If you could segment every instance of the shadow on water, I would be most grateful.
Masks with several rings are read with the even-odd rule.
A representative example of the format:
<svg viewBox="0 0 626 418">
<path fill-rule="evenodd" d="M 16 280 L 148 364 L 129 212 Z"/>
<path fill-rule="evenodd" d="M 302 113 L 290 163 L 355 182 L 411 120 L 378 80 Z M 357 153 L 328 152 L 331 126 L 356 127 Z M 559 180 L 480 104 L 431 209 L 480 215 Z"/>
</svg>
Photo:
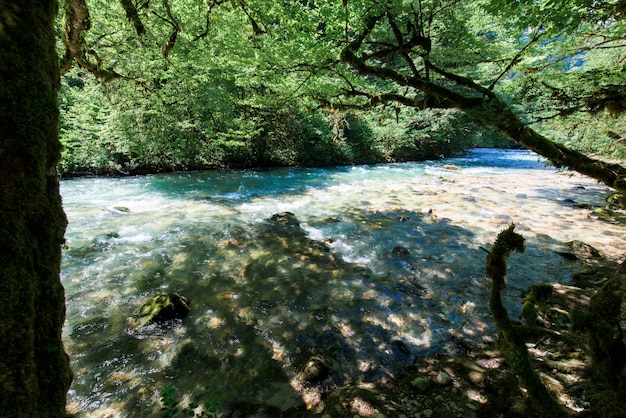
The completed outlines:
<svg viewBox="0 0 626 418">
<path fill-rule="evenodd" d="M 494 329 L 487 307 L 490 284 L 484 280 L 484 262 L 488 243 L 476 242 L 474 233 L 428 214 L 400 210 L 374 211 L 354 209 L 338 218 L 313 219 L 303 226 L 295 215 L 282 212 L 265 221 L 243 225 L 232 224 L 219 231 L 199 228 L 179 244 L 175 253 L 165 255 L 157 250 L 128 249 L 133 255 L 144 254 L 143 271 L 137 271 L 137 264 L 128 265 L 120 281 L 134 280 L 117 307 L 103 307 L 99 316 L 89 317 L 71 330 L 68 345 L 77 375 L 72 391 L 84 412 L 104 407 L 122 408 L 126 417 L 155 416 L 160 390 L 169 382 L 183 395 L 193 398 L 206 390 L 218 397 L 224 415 L 243 416 L 251 411 L 266 410 L 266 417 L 302 413 L 320 406 L 332 389 L 349 384 L 395 380 L 422 355 L 437 353 L 455 354 L 461 340 L 471 343 L 493 341 Z M 519 296 L 531 283 L 568 280 L 562 265 L 569 262 L 553 252 L 564 245 L 545 236 L 528 243 L 527 255 L 511 257 L 517 271 L 508 278 L 514 290 L 508 301 L 513 317 L 519 309 Z M 192 310 L 187 318 L 138 330 L 127 320 L 145 297 L 163 292 L 180 294 L 191 298 Z M 368 255 L 367 265 L 354 258 L 348 243 L 356 245 L 355 253 Z M 315 231 L 320 239 L 311 239 L 309 231 Z M 533 257 L 530 261 L 515 257 Z"/>
</svg>

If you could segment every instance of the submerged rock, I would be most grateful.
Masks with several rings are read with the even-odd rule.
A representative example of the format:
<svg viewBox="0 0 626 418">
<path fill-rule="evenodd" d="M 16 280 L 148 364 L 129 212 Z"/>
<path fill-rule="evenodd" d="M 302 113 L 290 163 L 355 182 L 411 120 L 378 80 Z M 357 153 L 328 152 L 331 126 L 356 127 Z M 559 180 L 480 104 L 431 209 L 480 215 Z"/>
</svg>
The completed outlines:
<svg viewBox="0 0 626 418">
<path fill-rule="evenodd" d="M 602 258 L 603 256 L 599 250 L 590 245 L 578 240 L 574 240 L 566 243 L 567 250 L 556 252 L 560 255 L 566 259 L 571 260 L 575 260 L 580 259 L 582 260 L 598 258 Z"/>
<path fill-rule="evenodd" d="M 113 214 L 117 215 L 121 215 L 130 214 L 131 212 L 130 208 L 122 206 L 115 206 L 107 209 L 107 211 Z"/>
<path fill-rule="evenodd" d="M 274 222 L 281 224 L 285 224 L 290 226 L 299 227 L 300 223 L 294 213 L 290 212 L 282 212 L 273 215 L 270 219 L 273 223 Z"/>
<path fill-rule="evenodd" d="M 140 326 L 176 319 L 181 319 L 187 316 L 190 309 L 189 304 L 189 298 L 175 294 L 161 294 L 151 298 L 140 307 L 137 312 L 138 322 Z"/>
<path fill-rule="evenodd" d="M 96 236 L 92 241 L 91 246 L 88 248 L 94 251 L 102 252 L 111 250 L 113 244 L 112 240 L 119 238 L 119 234 L 113 232 L 110 233 L 104 234 Z"/>
<path fill-rule="evenodd" d="M 319 355 L 315 355 L 308 360 L 303 369 L 298 375 L 298 377 L 301 381 L 311 383 L 317 383 L 325 379 L 330 374 L 330 369 L 325 359 Z"/>
<path fill-rule="evenodd" d="M 410 250 L 407 248 L 403 246 L 397 246 L 393 248 L 392 253 L 398 255 L 410 255 Z"/>
</svg>

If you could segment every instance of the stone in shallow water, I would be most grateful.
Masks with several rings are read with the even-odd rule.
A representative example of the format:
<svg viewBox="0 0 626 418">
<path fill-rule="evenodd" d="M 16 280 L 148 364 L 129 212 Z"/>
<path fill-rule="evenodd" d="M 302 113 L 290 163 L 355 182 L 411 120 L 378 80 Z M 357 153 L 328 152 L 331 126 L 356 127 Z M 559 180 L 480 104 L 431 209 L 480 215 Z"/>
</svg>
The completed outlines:
<svg viewBox="0 0 626 418">
<path fill-rule="evenodd" d="M 392 251 L 393 254 L 400 255 L 410 255 L 410 251 L 408 248 L 401 246 L 397 245 L 399 246 L 394 247 Z"/>
<path fill-rule="evenodd" d="M 140 326 L 176 319 L 181 319 L 187 316 L 190 309 L 189 304 L 189 298 L 175 294 L 161 294 L 151 298 L 140 307 L 137 313 Z"/>
<path fill-rule="evenodd" d="M 283 212 L 275 214 L 269 219 L 272 221 L 281 224 L 285 224 L 296 227 L 299 227 L 300 225 L 298 220 L 294 213 L 290 212 Z"/>
<path fill-rule="evenodd" d="M 315 355 L 308 360 L 303 369 L 298 375 L 299 379 L 305 382 L 316 383 L 321 381 L 328 377 L 330 370 L 325 359 L 319 355 Z"/>
</svg>

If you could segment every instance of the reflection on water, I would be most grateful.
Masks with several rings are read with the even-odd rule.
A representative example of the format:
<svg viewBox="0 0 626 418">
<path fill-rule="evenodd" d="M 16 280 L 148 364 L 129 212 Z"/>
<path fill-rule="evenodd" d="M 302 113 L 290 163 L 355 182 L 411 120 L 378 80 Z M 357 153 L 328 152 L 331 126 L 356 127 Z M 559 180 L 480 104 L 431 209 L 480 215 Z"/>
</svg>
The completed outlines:
<svg viewBox="0 0 626 418">
<path fill-rule="evenodd" d="M 188 395 L 210 388 L 224 406 L 236 402 L 265 403 L 283 408 L 313 401 L 315 392 L 350 382 L 392 378 L 425 353 L 453 350 L 450 336 L 477 341 L 492 339 L 493 328 L 487 308 L 489 284 L 484 277 L 485 252 L 499 231 L 513 222 L 528 241 L 527 253 L 511 257 L 506 301 L 513 316 L 519 314 L 519 296 L 532 282 L 566 282 L 581 266 L 556 254 L 568 240 L 584 240 L 617 260 L 625 247 L 625 226 L 599 221 L 589 214 L 610 194 L 606 188 L 578 175 L 565 175 L 547 167 L 531 152 L 478 150 L 465 157 L 432 162 L 353 167 L 181 173 L 114 179 L 95 178 L 62 181 L 62 194 L 69 221 L 62 277 L 67 296 L 67 321 L 64 338 L 76 375 L 70 394 L 70 407 L 85 416 L 100 416 L 110 411 L 123 416 L 151 416 L 162 386 L 169 382 Z M 146 298 L 161 293 L 177 293 L 191 298 L 191 312 L 186 319 L 136 330 L 129 319 Z M 318 382 L 303 382 L 297 373 L 317 354 L 327 361 L 330 372 Z M 296 216 L 271 220 L 273 214 L 291 212 Z"/>
</svg>

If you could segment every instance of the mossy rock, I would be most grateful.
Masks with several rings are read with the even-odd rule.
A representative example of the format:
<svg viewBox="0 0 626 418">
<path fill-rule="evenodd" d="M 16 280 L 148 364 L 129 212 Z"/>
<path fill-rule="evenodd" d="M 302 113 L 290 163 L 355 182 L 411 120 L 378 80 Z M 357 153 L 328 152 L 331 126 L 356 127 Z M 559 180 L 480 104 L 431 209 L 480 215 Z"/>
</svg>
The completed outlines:
<svg viewBox="0 0 626 418">
<path fill-rule="evenodd" d="M 188 298 L 175 294 L 161 294 L 152 297 L 139 308 L 136 314 L 139 326 L 143 326 L 155 323 L 161 323 L 165 321 L 184 318 L 189 314 L 190 307 Z"/>
<path fill-rule="evenodd" d="M 273 215 L 270 219 L 271 221 L 279 224 L 288 225 L 294 227 L 300 227 L 300 224 L 296 216 L 291 212 L 282 212 Z"/>
<path fill-rule="evenodd" d="M 411 253 L 409 249 L 403 246 L 397 245 L 399 246 L 395 246 L 392 251 L 392 254 L 398 255 L 402 255 L 407 256 L 411 255 Z"/>
<path fill-rule="evenodd" d="M 300 373 L 298 373 L 298 377 L 301 381 L 309 383 L 317 383 L 325 379 L 329 376 L 330 370 L 326 360 L 322 356 L 314 355 L 307 362 Z"/>
</svg>

